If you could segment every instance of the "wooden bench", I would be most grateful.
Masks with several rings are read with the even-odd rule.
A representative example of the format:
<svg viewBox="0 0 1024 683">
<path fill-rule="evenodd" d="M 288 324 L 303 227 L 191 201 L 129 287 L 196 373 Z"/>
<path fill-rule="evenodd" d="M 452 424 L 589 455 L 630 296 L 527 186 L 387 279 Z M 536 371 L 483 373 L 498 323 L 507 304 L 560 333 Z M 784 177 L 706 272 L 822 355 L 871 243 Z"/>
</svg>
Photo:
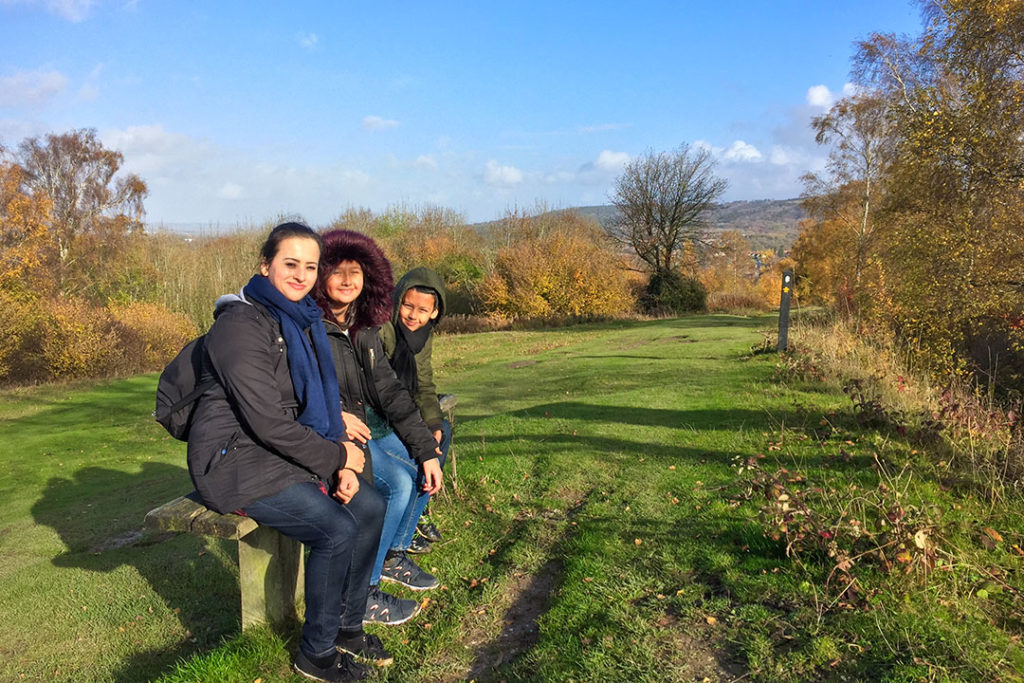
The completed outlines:
<svg viewBox="0 0 1024 683">
<path fill-rule="evenodd" d="M 201 502 L 198 493 L 194 491 L 151 510 L 145 517 L 145 528 L 229 539 L 238 541 L 238 555 L 242 629 L 261 623 L 268 623 L 277 628 L 286 628 L 296 620 L 301 621 L 304 602 L 304 562 L 302 544 L 285 536 L 273 528 L 260 526 L 250 518 L 235 514 L 221 514 L 207 508 Z M 440 397 L 441 406 L 451 423 L 457 400 L 453 394 L 445 394 Z M 454 454 L 450 449 L 449 456 L 453 481 L 455 476 Z"/>
</svg>

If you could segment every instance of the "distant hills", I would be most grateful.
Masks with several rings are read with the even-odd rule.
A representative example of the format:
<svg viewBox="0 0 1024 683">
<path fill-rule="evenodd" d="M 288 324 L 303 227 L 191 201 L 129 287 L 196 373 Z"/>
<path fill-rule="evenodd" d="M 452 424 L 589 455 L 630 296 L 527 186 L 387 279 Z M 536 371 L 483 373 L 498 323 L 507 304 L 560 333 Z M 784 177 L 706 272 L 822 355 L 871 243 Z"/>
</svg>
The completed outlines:
<svg viewBox="0 0 1024 683">
<path fill-rule="evenodd" d="M 710 211 L 707 220 L 710 233 L 732 230 L 740 232 L 751 244 L 756 249 L 788 250 L 794 243 L 799 233 L 799 221 L 807 216 L 800 205 L 801 199 L 763 200 L 735 201 L 718 204 Z M 615 224 L 619 218 L 619 211 L 611 205 L 577 207 L 570 209 L 594 219 L 606 229 Z"/>
</svg>

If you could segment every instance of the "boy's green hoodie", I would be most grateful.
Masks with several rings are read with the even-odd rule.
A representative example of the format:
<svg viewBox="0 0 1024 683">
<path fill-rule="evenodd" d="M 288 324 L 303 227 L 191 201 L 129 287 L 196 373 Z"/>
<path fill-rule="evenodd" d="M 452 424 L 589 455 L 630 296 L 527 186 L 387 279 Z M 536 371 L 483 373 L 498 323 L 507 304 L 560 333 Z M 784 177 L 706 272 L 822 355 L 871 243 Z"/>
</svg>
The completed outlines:
<svg viewBox="0 0 1024 683">
<path fill-rule="evenodd" d="M 390 320 L 382 325 L 379 332 L 384 350 L 389 359 L 393 356 L 397 342 L 397 333 L 396 326 L 402 324 L 399 320 L 399 307 L 406 292 L 413 287 L 426 287 L 438 292 L 438 316 L 432 323 L 436 324 L 445 313 L 446 301 L 446 293 L 442 279 L 434 270 L 424 267 L 418 267 L 411 270 L 400 279 L 395 288 L 392 315 Z M 443 414 L 441 410 L 433 377 L 431 358 L 433 333 L 431 333 L 420 352 L 415 354 L 418 388 L 414 399 L 427 426 L 432 430 L 440 430 L 443 420 Z"/>
</svg>

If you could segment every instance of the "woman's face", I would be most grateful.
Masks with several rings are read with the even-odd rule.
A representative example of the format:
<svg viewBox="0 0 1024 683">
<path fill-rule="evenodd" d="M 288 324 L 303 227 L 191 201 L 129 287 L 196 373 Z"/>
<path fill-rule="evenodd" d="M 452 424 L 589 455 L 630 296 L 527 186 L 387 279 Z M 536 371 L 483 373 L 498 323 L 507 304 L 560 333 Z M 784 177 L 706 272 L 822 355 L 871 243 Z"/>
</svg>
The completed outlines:
<svg viewBox="0 0 1024 683">
<path fill-rule="evenodd" d="M 344 309 L 358 298 L 362 291 L 364 282 L 363 271 L 359 263 L 351 260 L 346 260 L 339 263 L 329 275 L 326 282 L 326 294 L 331 303 L 332 309 Z"/>
<path fill-rule="evenodd" d="M 316 282 L 320 250 L 316 240 L 305 237 L 289 237 L 280 242 L 277 252 L 271 261 L 261 263 L 260 272 L 290 301 L 297 302 L 308 294 Z"/>
</svg>

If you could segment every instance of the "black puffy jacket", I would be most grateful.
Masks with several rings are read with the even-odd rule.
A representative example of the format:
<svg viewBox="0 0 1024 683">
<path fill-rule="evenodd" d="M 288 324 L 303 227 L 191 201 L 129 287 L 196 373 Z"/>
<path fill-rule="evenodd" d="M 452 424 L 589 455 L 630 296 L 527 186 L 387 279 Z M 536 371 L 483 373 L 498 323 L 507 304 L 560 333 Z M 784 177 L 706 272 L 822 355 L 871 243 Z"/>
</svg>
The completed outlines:
<svg viewBox="0 0 1024 683">
<path fill-rule="evenodd" d="M 334 323 L 326 319 L 324 321 L 335 362 L 343 409 L 366 421 L 365 406 L 369 405 L 380 415 L 386 418 L 408 449 L 411 456 L 420 463 L 436 457 L 437 442 L 425 424 L 413 399 L 398 379 L 384 354 L 377 328 L 373 327 L 359 329 L 354 335 L 347 335 Z"/>
<path fill-rule="evenodd" d="M 206 335 L 203 373 L 215 375 L 219 381 L 199 399 L 194 412 L 188 445 L 188 467 L 193 483 L 207 506 L 221 513 L 237 510 L 256 500 L 275 494 L 297 482 L 317 479 L 331 483 L 338 469 L 344 467 L 346 454 L 344 445 L 326 439 L 296 420 L 299 411 L 287 360 L 286 346 L 279 325 L 260 304 L 239 300 L 218 306 L 214 324 Z"/>
</svg>

